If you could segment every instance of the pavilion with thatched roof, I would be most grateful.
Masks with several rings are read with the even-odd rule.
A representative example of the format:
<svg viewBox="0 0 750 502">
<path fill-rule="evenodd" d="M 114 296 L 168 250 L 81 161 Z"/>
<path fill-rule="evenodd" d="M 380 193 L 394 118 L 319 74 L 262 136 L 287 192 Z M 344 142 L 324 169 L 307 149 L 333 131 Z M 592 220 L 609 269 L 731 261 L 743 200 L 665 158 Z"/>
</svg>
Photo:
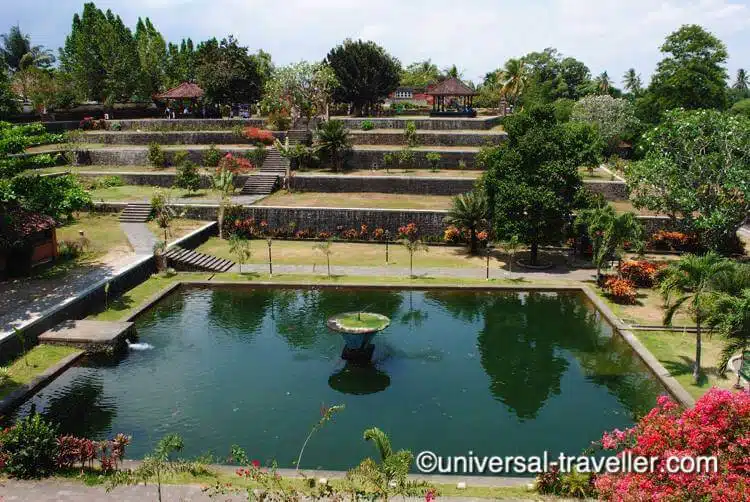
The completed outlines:
<svg viewBox="0 0 750 502">
<path fill-rule="evenodd" d="M 190 109 L 194 111 L 196 110 L 197 102 L 204 96 L 204 90 L 196 84 L 189 82 L 183 82 L 177 86 L 163 93 L 155 95 L 153 99 L 166 102 L 175 101 L 182 103 L 189 101 L 191 104 Z"/>
<path fill-rule="evenodd" d="M 473 108 L 473 98 L 477 93 L 457 78 L 452 77 L 439 83 L 427 91 L 427 94 L 433 97 L 433 109 L 429 116 L 462 117 L 476 117 L 476 112 Z"/>
</svg>

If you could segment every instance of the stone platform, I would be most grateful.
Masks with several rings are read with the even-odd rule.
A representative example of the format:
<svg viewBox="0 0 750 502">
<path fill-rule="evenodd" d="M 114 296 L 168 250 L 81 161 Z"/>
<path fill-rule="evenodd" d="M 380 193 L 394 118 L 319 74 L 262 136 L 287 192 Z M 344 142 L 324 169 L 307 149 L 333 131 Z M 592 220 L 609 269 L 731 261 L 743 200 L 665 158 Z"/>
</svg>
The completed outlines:
<svg viewBox="0 0 750 502">
<path fill-rule="evenodd" d="M 83 320 L 69 320 L 61 323 L 39 336 L 39 343 L 70 346 L 82 349 L 88 352 L 110 352 L 125 344 L 126 338 L 135 336 L 134 322 L 114 322 Z"/>
</svg>

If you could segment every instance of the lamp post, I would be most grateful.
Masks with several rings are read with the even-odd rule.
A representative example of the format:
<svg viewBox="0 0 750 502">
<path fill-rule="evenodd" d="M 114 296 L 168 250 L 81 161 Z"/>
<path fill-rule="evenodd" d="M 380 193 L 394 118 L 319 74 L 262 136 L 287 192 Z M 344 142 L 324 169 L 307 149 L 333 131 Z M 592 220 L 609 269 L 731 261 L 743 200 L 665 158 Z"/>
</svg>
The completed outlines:
<svg viewBox="0 0 750 502">
<path fill-rule="evenodd" d="M 385 251 L 386 255 L 385 262 L 387 266 L 389 262 L 389 243 L 390 233 L 387 229 L 384 234 L 385 240 Z"/>
<path fill-rule="evenodd" d="M 273 273 L 272 262 L 272 242 L 273 242 L 271 238 L 268 238 L 267 241 L 268 248 L 269 268 L 269 277 L 272 277 Z"/>
</svg>

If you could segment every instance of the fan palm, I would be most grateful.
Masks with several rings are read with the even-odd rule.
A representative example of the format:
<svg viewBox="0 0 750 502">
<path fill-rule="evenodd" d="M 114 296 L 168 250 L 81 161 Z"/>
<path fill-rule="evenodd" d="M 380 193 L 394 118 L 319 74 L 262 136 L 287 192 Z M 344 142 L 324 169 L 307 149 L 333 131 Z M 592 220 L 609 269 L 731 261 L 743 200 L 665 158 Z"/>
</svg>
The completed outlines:
<svg viewBox="0 0 750 502">
<path fill-rule="evenodd" d="M 520 97 L 523 93 L 528 83 L 528 72 L 525 63 L 523 59 L 511 58 L 505 64 L 499 75 L 499 82 L 502 86 L 500 92 L 502 96 L 509 100 L 515 105 Z"/>
<path fill-rule="evenodd" d="M 638 95 L 642 90 L 642 83 L 641 76 L 637 74 L 635 68 L 629 68 L 623 76 L 623 85 L 627 91 L 634 95 Z"/>
<path fill-rule="evenodd" d="M 719 362 L 718 369 L 721 375 L 725 374 L 730 360 L 734 354 L 738 353 L 742 354 L 748 347 L 750 343 L 750 288 L 741 291 L 737 297 L 724 293 L 719 293 L 712 304 L 707 321 L 710 326 L 718 331 L 725 341 Z M 736 387 L 740 386 L 741 378 L 738 371 Z"/>
<path fill-rule="evenodd" d="M 335 171 L 339 171 L 343 167 L 344 155 L 351 145 L 348 131 L 343 121 L 337 120 L 330 120 L 321 124 L 318 128 L 316 135 L 317 139 L 316 152 L 322 152 L 326 157 L 332 161 Z"/>
<path fill-rule="evenodd" d="M 732 269 L 732 263 L 713 252 L 700 256 L 690 254 L 683 256 L 680 260 L 669 265 L 663 272 L 660 288 L 665 307 L 664 320 L 665 327 L 671 325 L 675 314 L 682 309 L 689 309 L 696 323 L 696 352 L 693 370 L 693 377 L 696 385 L 699 381 L 701 368 L 701 346 L 702 324 L 706 317 L 708 298 L 714 288 L 713 278 Z"/>
<path fill-rule="evenodd" d="M 749 87 L 749 81 L 747 73 L 744 69 L 740 68 L 737 72 L 736 79 L 735 83 L 733 84 L 733 88 L 739 90 L 743 91 L 747 91 Z"/>
<path fill-rule="evenodd" d="M 477 230 L 486 223 L 488 208 L 486 199 L 483 194 L 479 193 L 476 190 L 465 194 L 461 194 L 453 198 L 452 203 L 452 208 L 444 220 L 446 224 L 468 229 L 470 233 L 470 252 L 473 254 L 477 252 Z"/>
</svg>

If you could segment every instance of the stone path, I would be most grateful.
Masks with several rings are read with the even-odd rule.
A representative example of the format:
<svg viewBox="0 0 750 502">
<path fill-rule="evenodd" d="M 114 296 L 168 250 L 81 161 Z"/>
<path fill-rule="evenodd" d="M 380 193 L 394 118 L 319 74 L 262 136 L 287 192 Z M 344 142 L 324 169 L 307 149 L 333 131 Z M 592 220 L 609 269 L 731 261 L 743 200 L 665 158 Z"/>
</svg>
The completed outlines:
<svg viewBox="0 0 750 502">
<path fill-rule="evenodd" d="M 145 223 L 125 223 L 120 223 L 121 227 L 137 256 L 145 256 L 152 255 L 154 246 L 158 240 L 157 238 Z"/>
</svg>

